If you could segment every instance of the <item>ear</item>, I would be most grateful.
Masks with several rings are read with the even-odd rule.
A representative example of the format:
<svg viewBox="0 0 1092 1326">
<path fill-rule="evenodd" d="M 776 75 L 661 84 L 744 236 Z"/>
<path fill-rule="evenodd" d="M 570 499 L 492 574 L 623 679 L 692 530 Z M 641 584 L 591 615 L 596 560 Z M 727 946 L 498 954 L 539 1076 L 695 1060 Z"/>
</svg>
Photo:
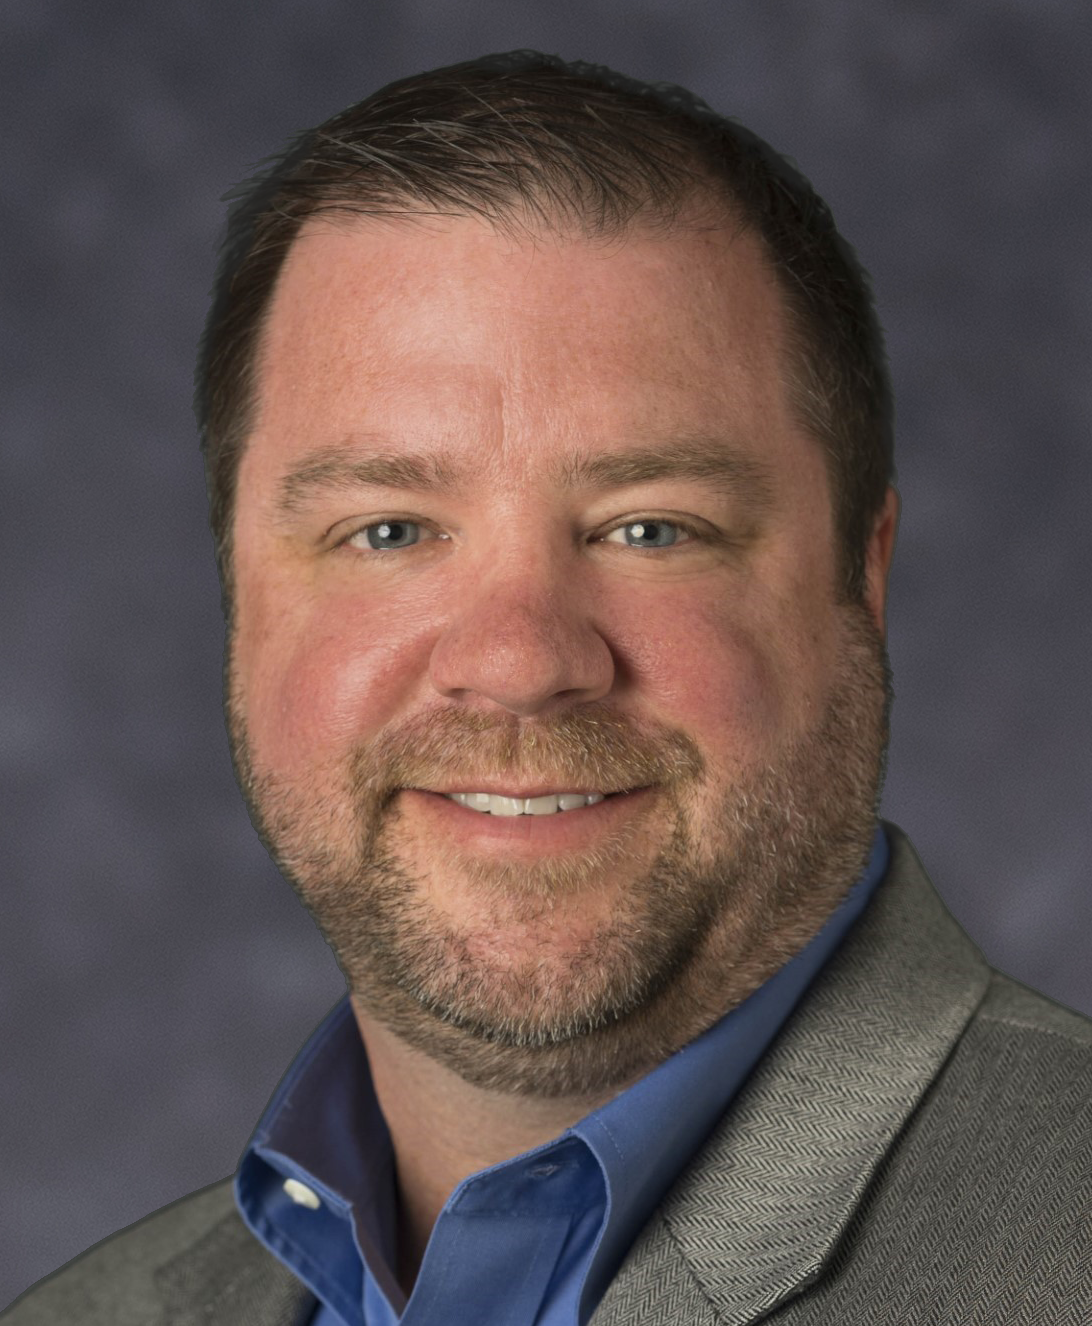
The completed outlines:
<svg viewBox="0 0 1092 1326">
<path fill-rule="evenodd" d="M 886 640 L 886 604 L 888 577 L 894 550 L 902 500 L 894 486 L 889 485 L 886 492 L 884 504 L 877 516 L 866 549 L 866 568 L 865 602 L 882 637 Z"/>
</svg>

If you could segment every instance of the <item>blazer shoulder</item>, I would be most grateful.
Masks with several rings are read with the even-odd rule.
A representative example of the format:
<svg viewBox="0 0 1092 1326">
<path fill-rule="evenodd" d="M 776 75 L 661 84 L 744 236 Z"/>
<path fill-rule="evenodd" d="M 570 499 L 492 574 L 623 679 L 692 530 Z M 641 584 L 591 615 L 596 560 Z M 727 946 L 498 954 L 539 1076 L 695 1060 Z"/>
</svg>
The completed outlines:
<svg viewBox="0 0 1092 1326">
<path fill-rule="evenodd" d="M 98 1242 L 27 1289 L 0 1316 L 3 1326 L 57 1326 L 72 1322 L 87 1326 L 156 1326 L 162 1319 L 161 1297 L 155 1273 L 185 1249 L 197 1243 L 219 1227 L 236 1223 L 245 1230 L 235 1212 L 231 1176 L 164 1206 Z"/>
<path fill-rule="evenodd" d="M 994 969 L 984 998 L 975 1015 L 976 1019 L 1001 1025 L 1032 1034 L 1036 1033 L 1045 1038 L 1054 1037 L 1071 1042 L 1075 1050 L 1084 1047 L 1086 1053 L 1092 1053 L 1092 1018 L 1066 1006 Z"/>
<path fill-rule="evenodd" d="M 1001 1323 L 1070 1326 L 1092 1321 L 1092 1252 L 1086 1215 L 1092 1207 L 1092 1021 L 1001 974 L 993 972 L 985 994 L 944 1065 L 867 1186 L 845 1233 L 810 1294 L 802 1295 L 776 1318 L 780 1326 L 889 1321 L 997 1326 Z"/>
</svg>

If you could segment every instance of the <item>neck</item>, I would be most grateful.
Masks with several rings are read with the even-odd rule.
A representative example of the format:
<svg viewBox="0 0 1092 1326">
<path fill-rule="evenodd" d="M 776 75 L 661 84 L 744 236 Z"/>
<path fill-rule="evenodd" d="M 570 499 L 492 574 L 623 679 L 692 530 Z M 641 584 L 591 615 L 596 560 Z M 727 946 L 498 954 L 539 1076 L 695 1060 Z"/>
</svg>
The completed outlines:
<svg viewBox="0 0 1092 1326">
<path fill-rule="evenodd" d="M 595 1096 L 540 1098 L 492 1092 L 468 1084 L 455 1073 L 404 1042 L 351 1001 L 366 1049 L 375 1091 L 391 1137 L 394 1152 L 399 1210 L 397 1279 L 408 1296 L 412 1289 L 434 1224 L 452 1191 L 466 1177 L 548 1142 L 615 1094 L 612 1090 Z"/>
</svg>

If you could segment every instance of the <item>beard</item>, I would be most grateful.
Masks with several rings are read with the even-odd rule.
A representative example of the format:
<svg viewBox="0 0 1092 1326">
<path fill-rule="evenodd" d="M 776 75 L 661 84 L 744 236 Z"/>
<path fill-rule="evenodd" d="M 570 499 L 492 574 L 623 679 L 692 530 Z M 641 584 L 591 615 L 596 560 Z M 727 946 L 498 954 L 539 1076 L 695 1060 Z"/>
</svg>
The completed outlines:
<svg viewBox="0 0 1092 1326">
<path fill-rule="evenodd" d="M 617 1091 L 673 1054 L 741 1002 L 806 945 L 859 879 L 871 851 L 884 775 L 893 689 L 884 642 L 865 608 L 847 605 L 836 670 L 824 708 L 814 726 L 738 772 L 727 786 L 711 788 L 699 745 L 684 732 L 623 717 L 607 705 L 589 704 L 527 723 L 448 707 L 388 727 L 349 756 L 314 769 L 306 782 L 261 766 L 250 743 L 229 640 L 227 714 L 233 762 L 256 831 L 333 950 L 357 1008 L 471 1084 L 491 1091 L 548 1097 L 585 1096 Z M 414 866 L 414 835 L 397 800 L 401 788 L 476 785 L 502 776 L 556 787 L 655 788 L 653 805 L 591 850 L 517 862 L 462 855 L 432 843 L 429 867 Z M 474 904 L 468 909 L 444 906 L 446 880 Z M 593 922 L 574 929 L 571 917 L 591 902 Z M 595 908 L 605 882 L 610 884 L 610 906 Z"/>
</svg>

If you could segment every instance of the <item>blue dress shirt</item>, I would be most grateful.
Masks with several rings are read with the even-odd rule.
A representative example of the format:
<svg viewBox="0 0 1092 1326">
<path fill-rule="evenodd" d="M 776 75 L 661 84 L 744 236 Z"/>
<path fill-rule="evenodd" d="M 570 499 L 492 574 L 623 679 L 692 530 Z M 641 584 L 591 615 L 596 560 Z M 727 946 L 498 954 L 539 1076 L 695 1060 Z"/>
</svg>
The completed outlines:
<svg viewBox="0 0 1092 1326">
<path fill-rule="evenodd" d="M 396 1200 L 392 1149 L 348 996 L 337 1003 L 308 1041 L 278 1086 L 242 1158 L 235 1180 L 235 1200 L 247 1226 L 320 1300 L 310 1326 L 584 1326 L 658 1201 L 705 1140 L 805 990 L 859 917 L 888 866 L 888 844 L 878 826 L 870 859 L 860 880 L 808 945 L 722 1020 L 636 1083 L 547 1144 L 471 1176 L 454 1190 L 437 1219 L 409 1302 L 394 1279 Z"/>
</svg>

